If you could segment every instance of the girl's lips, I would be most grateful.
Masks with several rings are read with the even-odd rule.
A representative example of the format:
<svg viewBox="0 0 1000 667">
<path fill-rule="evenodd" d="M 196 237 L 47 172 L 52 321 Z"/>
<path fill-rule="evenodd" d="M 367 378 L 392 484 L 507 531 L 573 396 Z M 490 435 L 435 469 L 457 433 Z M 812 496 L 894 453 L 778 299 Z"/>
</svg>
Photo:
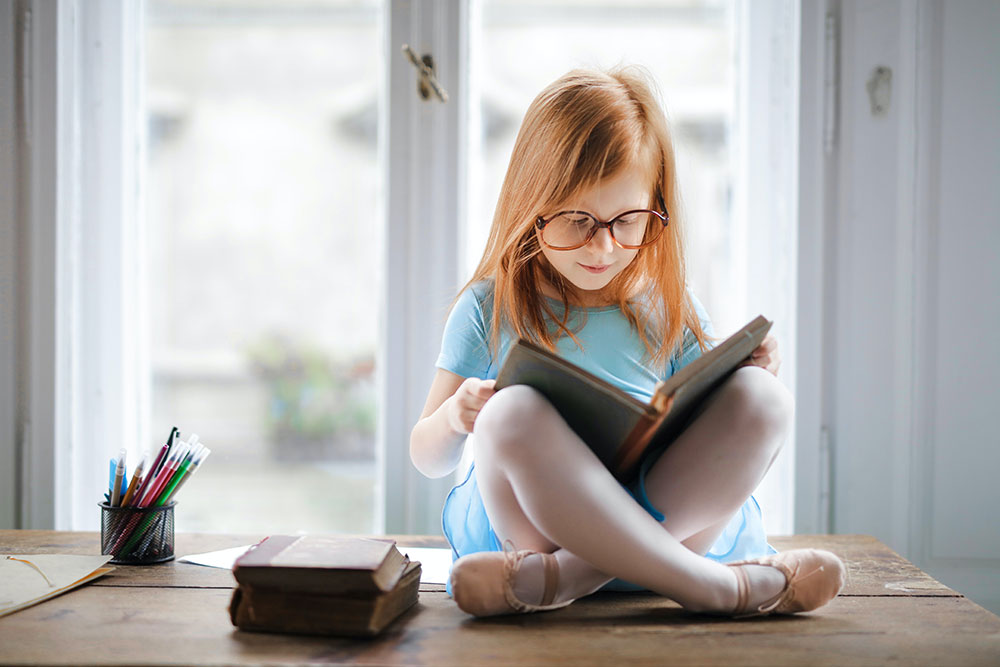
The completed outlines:
<svg viewBox="0 0 1000 667">
<path fill-rule="evenodd" d="M 602 273 L 608 269 L 610 265 L 591 266 L 587 265 L 580 264 L 583 268 L 592 273 L 597 274 Z"/>
</svg>

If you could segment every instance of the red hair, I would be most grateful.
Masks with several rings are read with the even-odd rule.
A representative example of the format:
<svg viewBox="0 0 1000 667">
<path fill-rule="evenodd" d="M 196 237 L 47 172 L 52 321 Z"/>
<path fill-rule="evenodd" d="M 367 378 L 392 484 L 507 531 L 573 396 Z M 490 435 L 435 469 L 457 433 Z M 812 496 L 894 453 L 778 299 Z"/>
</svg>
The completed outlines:
<svg viewBox="0 0 1000 667">
<path fill-rule="evenodd" d="M 549 266 L 541 252 L 534 226 L 535 217 L 625 169 L 635 166 L 648 175 L 650 207 L 658 209 L 661 196 L 671 220 L 654 245 L 642 248 L 629 266 L 613 279 L 608 288 L 613 299 L 638 332 L 651 361 L 662 369 L 680 348 L 686 326 L 705 350 L 705 335 L 687 290 L 682 219 L 671 133 L 649 77 L 636 67 L 621 67 L 608 71 L 572 70 L 548 86 L 530 103 L 515 143 L 482 259 L 465 289 L 479 281 L 494 283 L 490 346 L 495 355 L 499 349 L 500 331 L 505 325 L 514 336 L 524 337 L 553 350 L 560 335 L 575 337 L 568 327 L 569 307 L 556 315 L 540 290 L 543 281 L 554 287 L 566 305 L 575 302 L 576 288 Z M 548 323 L 557 324 L 552 332 Z"/>
</svg>

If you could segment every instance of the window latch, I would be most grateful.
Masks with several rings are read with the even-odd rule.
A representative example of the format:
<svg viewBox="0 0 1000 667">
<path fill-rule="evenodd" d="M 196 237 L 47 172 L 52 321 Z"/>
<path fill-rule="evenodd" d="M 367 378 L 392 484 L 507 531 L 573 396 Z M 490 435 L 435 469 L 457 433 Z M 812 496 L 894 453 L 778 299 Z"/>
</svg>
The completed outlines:
<svg viewBox="0 0 1000 667">
<path fill-rule="evenodd" d="M 433 58 L 429 53 L 419 57 L 408 44 L 403 44 L 402 50 L 409 60 L 419 70 L 418 91 L 421 98 L 426 101 L 430 98 L 432 93 L 442 102 L 447 102 L 448 97 L 447 93 L 437 80 L 435 70 Z"/>
</svg>

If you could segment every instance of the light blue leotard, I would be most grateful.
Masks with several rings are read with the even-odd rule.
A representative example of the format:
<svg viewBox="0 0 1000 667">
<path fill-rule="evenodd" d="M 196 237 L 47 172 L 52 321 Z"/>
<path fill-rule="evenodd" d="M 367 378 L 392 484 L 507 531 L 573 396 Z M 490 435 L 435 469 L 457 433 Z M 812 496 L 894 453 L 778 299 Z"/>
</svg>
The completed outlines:
<svg viewBox="0 0 1000 667">
<path fill-rule="evenodd" d="M 569 325 L 580 341 L 580 347 L 568 336 L 561 337 L 556 344 L 557 351 L 563 357 L 643 401 L 648 401 L 657 382 L 668 377 L 702 354 L 691 331 L 686 331 L 681 354 L 672 360 L 665 377 L 651 369 L 645 361 L 645 349 L 636 331 L 617 306 L 595 308 L 570 308 Z M 488 347 L 492 305 L 489 283 L 480 283 L 463 292 L 449 316 L 445 329 L 437 367 L 463 377 L 494 378 L 513 341 L 508 335 L 501 335 L 499 361 L 493 360 Z M 481 551 L 500 551 L 502 547 L 490 524 L 479 492 L 473 462 L 463 482 L 453 488 L 446 499 L 442 517 L 443 530 L 452 548 L 454 558 Z M 776 551 L 766 542 L 759 505 L 752 495 L 736 513 L 706 555 L 714 560 L 725 562 L 754 558 Z M 644 461 L 639 478 L 629 490 L 639 503 L 660 522 L 664 517 L 651 503 L 645 493 L 644 482 L 645 472 L 654 461 L 653 456 Z M 704 308 L 692 293 L 692 298 L 706 335 L 712 335 L 712 327 Z M 551 299 L 554 312 L 561 315 L 562 303 Z M 615 587 L 630 588 L 628 584 Z"/>
</svg>

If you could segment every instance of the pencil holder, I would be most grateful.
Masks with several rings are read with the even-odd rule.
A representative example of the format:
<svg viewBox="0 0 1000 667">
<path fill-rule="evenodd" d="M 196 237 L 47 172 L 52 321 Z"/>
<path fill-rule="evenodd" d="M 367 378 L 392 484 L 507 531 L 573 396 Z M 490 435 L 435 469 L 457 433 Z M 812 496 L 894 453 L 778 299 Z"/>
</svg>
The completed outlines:
<svg viewBox="0 0 1000 667">
<path fill-rule="evenodd" d="M 111 506 L 106 503 L 99 503 L 102 512 L 101 531 L 102 554 L 114 555 L 110 562 L 117 564 L 150 564 L 168 561 L 174 559 L 174 508 L 177 502 L 171 502 L 166 505 L 140 508 Z"/>
</svg>

